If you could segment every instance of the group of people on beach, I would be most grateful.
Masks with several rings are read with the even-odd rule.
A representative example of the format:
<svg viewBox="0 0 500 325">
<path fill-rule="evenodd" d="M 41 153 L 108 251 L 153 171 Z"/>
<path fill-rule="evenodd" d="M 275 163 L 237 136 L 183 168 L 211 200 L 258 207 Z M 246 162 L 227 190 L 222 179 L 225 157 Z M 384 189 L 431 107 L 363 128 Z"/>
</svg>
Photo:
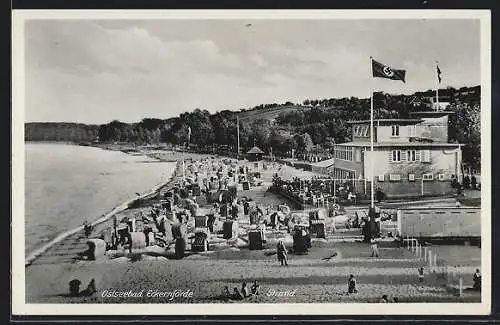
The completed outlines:
<svg viewBox="0 0 500 325">
<path fill-rule="evenodd" d="M 92 278 L 89 283 L 86 289 L 85 289 L 81 291 L 80 290 L 81 281 L 77 279 L 74 279 L 69 282 L 69 294 L 71 297 L 86 296 L 90 296 L 94 295 L 97 291 L 95 281 L 96 280 Z"/>
<path fill-rule="evenodd" d="M 465 189 L 480 189 L 480 184 L 477 180 L 476 176 L 474 175 L 469 175 L 467 174 L 463 176 L 462 183 L 460 183 L 455 175 L 452 175 L 452 187 L 456 189 L 459 193 L 459 194 Z"/>
<path fill-rule="evenodd" d="M 300 201 L 307 201 L 317 207 L 325 203 L 330 198 L 334 197 L 346 204 L 351 204 L 356 202 L 356 197 L 353 184 L 351 181 L 346 181 L 342 182 L 334 180 L 332 176 L 328 176 L 322 177 L 314 176 L 310 179 L 302 179 L 298 177 L 294 177 L 290 180 L 284 180 L 276 173 L 273 177 L 273 188 L 286 193 Z"/>
<path fill-rule="evenodd" d="M 388 295 L 384 294 L 381 298 L 379 302 L 382 303 L 395 303 L 399 302 L 399 299 L 396 297 L 394 297 L 390 300 L 389 301 Z"/>
<path fill-rule="evenodd" d="M 347 295 L 358 293 L 357 286 L 357 281 L 354 275 L 352 274 L 350 274 L 348 281 L 348 290 Z M 379 302 L 384 303 L 390 303 L 390 302 L 394 303 L 398 302 L 398 298 L 397 297 L 393 297 L 390 301 L 385 293 L 381 298 Z"/>
<path fill-rule="evenodd" d="M 243 282 L 240 290 L 236 287 L 233 288 L 233 292 L 231 293 L 228 286 L 225 286 L 223 290 L 222 295 L 223 300 L 227 301 L 230 300 L 242 300 L 251 296 L 259 295 L 260 293 L 260 286 L 257 282 L 255 279 L 249 290 L 246 282 Z"/>
</svg>

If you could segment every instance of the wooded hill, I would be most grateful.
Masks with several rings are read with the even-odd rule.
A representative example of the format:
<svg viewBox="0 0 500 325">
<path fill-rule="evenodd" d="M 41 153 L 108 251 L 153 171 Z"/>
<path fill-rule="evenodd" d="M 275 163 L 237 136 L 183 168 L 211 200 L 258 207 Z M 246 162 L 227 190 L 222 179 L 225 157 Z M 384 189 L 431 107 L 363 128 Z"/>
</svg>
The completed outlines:
<svg viewBox="0 0 500 325">
<path fill-rule="evenodd" d="M 234 151 L 237 143 L 236 121 L 238 116 L 240 127 L 240 143 L 243 150 L 255 145 L 267 152 L 272 147 L 275 154 L 286 154 L 293 148 L 299 154 L 315 150 L 330 150 L 333 144 L 351 141 L 351 131 L 346 121 L 364 119 L 369 119 L 370 107 L 370 98 L 351 98 L 307 99 L 301 103 L 267 104 L 257 106 L 247 110 L 235 111 L 223 110 L 211 115 L 207 110 L 198 109 L 170 119 L 147 118 L 137 123 L 124 123 L 117 120 L 101 125 L 90 125 L 71 123 L 25 123 L 25 141 L 58 141 L 91 142 L 97 139 L 101 142 L 122 142 L 140 144 L 151 144 L 166 143 L 174 145 L 185 145 L 188 140 L 188 126 L 192 131 L 190 144 L 202 150 L 206 149 L 223 148 Z M 439 89 L 440 101 L 450 103 L 447 110 L 452 112 L 449 122 L 449 141 L 466 144 L 463 150 L 464 161 L 473 168 L 479 168 L 480 160 L 480 86 Z M 374 94 L 375 118 L 405 118 L 413 111 L 430 110 L 430 101 L 435 95 L 433 89 L 411 95 L 395 95 L 379 92 Z"/>
</svg>

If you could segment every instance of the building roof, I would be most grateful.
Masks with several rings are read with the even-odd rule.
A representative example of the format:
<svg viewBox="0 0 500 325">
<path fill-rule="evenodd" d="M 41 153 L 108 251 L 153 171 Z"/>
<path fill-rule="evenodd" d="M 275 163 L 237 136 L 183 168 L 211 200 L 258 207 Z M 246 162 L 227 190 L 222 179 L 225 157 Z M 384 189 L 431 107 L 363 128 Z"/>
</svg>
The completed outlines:
<svg viewBox="0 0 500 325">
<path fill-rule="evenodd" d="M 385 125 L 398 123 L 396 124 L 415 124 L 423 122 L 423 120 L 421 119 L 375 119 L 373 124 L 380 124 Z M 348 121 L 349 124 L 369 124 L 371 120 L 360 120 L 358 121 Z"/>
<path fill-rule="evenodd" d="M 409 115 L 413 117 L 441 117 L 447 115 L 453 114 L 453 112 L 451 111 L 437 111 L 433 110 L 435 111 L 428 111 L 414 112 L 410 112 Z"/>
<path fill-rule="evenodd" d="M 310 164 L 315 167 L 321 167 L 323 168 L 328 167 L 334 165 L 335 159 L 333 158 L 325 160 L 315 163 Z"/>
<path fill-rule="evenodd" d="M 264 154 L 264 152 L 259 148 L 255 146 L 246 153 L 248 154 Z"/>
<path fill-rule="evenodd" d="M 453 143 L 437 142 L 425 143 L 421 142 L 374 142 L 374 147 L 459 147 L 464 145 L 462 144 Z M 338 146 L 344 146 L 365 147 L 370 147 L 371 143 L 368 141 L 364 142 L 351 142 L 336 144 Z"/>
</svg>

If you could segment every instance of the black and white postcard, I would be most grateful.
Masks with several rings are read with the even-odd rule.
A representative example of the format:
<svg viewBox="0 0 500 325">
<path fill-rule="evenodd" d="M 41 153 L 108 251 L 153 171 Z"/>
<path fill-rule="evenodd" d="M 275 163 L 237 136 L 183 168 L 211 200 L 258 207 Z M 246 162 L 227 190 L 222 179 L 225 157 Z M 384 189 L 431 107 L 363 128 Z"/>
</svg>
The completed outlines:
<svg viewBox="0 0 500 325">
<path fill-rule="evenodd" d="M 310 11 L 41 11 L 13 11 L 13 115 L 12 303 L 14 315 L 271 315 L 400 314 L 431 315 L 489 314 L 491 303 L 491 276 L 490 13 L 482 10 Z"/>
</svg>

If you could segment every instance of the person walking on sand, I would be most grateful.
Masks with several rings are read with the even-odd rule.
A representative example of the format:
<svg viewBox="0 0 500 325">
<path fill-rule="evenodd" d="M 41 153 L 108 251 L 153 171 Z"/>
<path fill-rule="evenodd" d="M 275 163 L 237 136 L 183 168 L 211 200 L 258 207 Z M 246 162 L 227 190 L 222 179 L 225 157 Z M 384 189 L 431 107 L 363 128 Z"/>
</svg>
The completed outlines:
<svg viewBox="0 0 500 325">
<path fill-rule="evenodd" d="M 278 261 L 280 262 L 281 266 L 286 265 L 284 266 L 288 266 L 287 259 L 287 253 L 286 248 L 282 240 L 279 240 L 277 246 L 277 253 Z"/>
<path fill-rule="evenodd" d="M 356 280 L 353 274 L 350 274 L 348 281 L 348 294 L 356 293 L 358 292 L 356 286 Z"/>
</svg>

